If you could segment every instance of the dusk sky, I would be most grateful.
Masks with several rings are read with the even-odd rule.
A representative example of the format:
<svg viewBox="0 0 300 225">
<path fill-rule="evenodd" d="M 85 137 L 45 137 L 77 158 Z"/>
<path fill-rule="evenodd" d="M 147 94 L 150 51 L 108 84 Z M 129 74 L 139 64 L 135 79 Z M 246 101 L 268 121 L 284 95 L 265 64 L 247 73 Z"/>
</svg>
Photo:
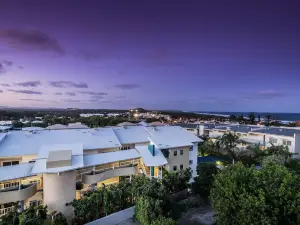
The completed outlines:
<svg viewBox="0 0 300 225">
<path fill-rule="evenodd" d="M 62 0 L 40 1 L 26 1 L 0 0 L 0 106 L 104 108 L 127 109 L 133 107 L 142 107 L 148 109 L 167 109 L 212 111 L 296 112 L 300 112 L 300 1 L 257 0 L 247 1 L 218 1 L 214 0 L 172 1 L 113 0 L 67 1 Z"/>
</svg>

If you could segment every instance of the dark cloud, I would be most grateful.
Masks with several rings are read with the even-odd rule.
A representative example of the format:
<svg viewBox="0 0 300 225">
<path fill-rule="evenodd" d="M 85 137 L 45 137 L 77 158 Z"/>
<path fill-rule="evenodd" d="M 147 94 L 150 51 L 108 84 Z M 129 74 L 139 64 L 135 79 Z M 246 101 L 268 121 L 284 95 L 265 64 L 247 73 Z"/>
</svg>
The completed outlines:
<svg viewBox="0 0 300 225">
<path fill-rule="evenodd" d="M 90 99 L 89 102 L 97 103 L 101 104 L 100 103 L 106 104 L 111 103 L 113 102 L 110 100 L 102 100 Z"/>
<path fill-rule="evenodd" d="M 80 100 L 70 99 L 61 99 L 61 101 L 65 102 L 74 103 L 72 102 L 76 103 L 74 102 L 80 102 Z"/>
<path fill-rule="evenodd" d="M 77 95 L 73 92 L 65 92 L 65 95 L 71 96 L 75 96 Z"/>
<path fill-rule="evenodd" d="M 95 60 L 100 58 L 102 57 L 98 54 L 92 53 L 93 52 L 83 51 L 79 51 L 79 57 L 83 59 L 88 61 Z"/>
<path fill-rule="evenodd" d="M 41 85 L 41 82 L 39 81 L 28 81 L 26 82 L 15 83 L 13 84 L 17 86 L 28 87 L 37 87 Z"/>
<path fill-rule="evenodd" d="M 142 87 L 138 84 L 117 84 L 119 85 L 115 85 L 115 87 L 121 89 L 125 90 L 136 89 Z"/>
<path fill-rule="evenodd" d="M 99 92 L 85 91 L 81 91 L 80 93 L 89 95 L 98 96 L 104 96 L 109 94 L 104 92 Z"/>
<path fill-rule="evenodd" d="M 2 89 L 1 91 L 0 89 L 0 93 L 3 93 Z"/>
<path fill-rule="evenodd" d="M 5 30 L 0 30 L 0 39 L 2 39 L 7 42 L 7 43 L 10 47 L 19 49 L 24 50 L 35 50 L 53 52 L 63 55 L 65 52 L 61 45 L 58 42 L 58 41 L 52 38 L 45 33 L 39 30 L 35 30 L 31 29 L 32 30 L 12 29 L 3 29 Z"/>
<path fill-rule="evenodd" d="M 62 95 L 62 93 L 58 92 L 56 93 L 54 94 L 56 95 Z"/>
<path fill-rule="evenodd" d="M 1 86 L 6 87 L 10 87 L 10 84 L 0 84 Z"/>
<path fill-rule="evenodd" d="M 19 99 L 22 101 L 34 101 L 41 102 L 45 100 L 43 99 Z"/>
<path fill-rule="evenodd" d="M 43 93 L 38 91 L 26 90 L 18 90 L 8 89 L 8 91 L 16 93 L 27 94 L 38 95 L 42 95 Z"/>
<path fill-rule="evenodd" d="M 262 100 L 266 99 L 266 100 L 278 98 L 284 97 L 285 95 L 284 93 L 272 90 L 264 90 L 266 91 L 261 91 L 257 93 L 254 94 L 254 95 L 246 97 L 246 99 L 262 99 Z"/>
<path fill-rule="evenodd" d="M 59 88 L 88 88 L 88 85 L 85 83 L 77 83 L 70 81 L 49 81 L 49 84 L 54 87 Z"/>
<path fill-rule="evenodd" d="M 4 74 L 5 73 L 11 68 L 13 64 L 12 61 L 5 60 L 1 60 L 3 61 L 0 61 L 0 74 Z"/>
</svg>

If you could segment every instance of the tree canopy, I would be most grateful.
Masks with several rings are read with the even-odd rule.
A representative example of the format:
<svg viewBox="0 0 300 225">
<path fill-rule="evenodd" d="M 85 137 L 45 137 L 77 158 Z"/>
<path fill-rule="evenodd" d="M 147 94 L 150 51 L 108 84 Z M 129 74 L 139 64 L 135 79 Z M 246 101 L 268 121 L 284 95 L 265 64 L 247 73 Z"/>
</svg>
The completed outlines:
<svg viewBox="0 0 300 225">
<path fill-rule="evenodd" d="M 299 213 L 300 211 L 300 191 L 299 193 L 300 184 L 299 177 L 283 166 L 272 164 L 267 165 L 259 170 L 253 167 L 246 167 L 240 162 L 235 165 L 226 167 L 223 171 L 217 174 L 214 181 L 210 196 L 213 207 L 217 214 L 216 218 L 217 224 L 233 224 L 281 224 L 300 224 L 300 219 Z"/>
</svg>

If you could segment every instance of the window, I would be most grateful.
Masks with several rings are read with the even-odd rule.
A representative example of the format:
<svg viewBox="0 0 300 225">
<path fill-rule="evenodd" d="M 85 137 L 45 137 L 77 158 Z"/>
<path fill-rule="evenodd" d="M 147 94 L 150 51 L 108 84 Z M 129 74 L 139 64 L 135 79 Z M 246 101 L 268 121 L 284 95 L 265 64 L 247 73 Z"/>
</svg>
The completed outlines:
<svg viewBox="0 0 300 225">
<path fill-rule="evenodd" d="M 183 164 L 180 165 L 180 170 L 183 170 Z"/>
<path fill-rule="evenodd" d="M 193 146 L 190 146 L 189 151 L 193 151 Z"/>
<path fill-rule="evenodd" d="M 291 146 L 291 141 L 283 140 L 283 145 Z"/>
<path fill-rule="evenodd" d="M 174 156 L 177 156 L 177 150 L 174 151 Z"/>
<path fill-rule="evenodd" d="M 4 183 L 4 188 L 9 188 L 18 187 L 19 186 L 19 182 L 13 182 L 11 183 Z"/>
<path fill-rule="evenodd" d="M 180 155 L 183 155 L 183 150 L 180 150 Z"/>
<path fill-rule="evenodd" d="M 36 160 L 33 160 L 29 161 L 29 163 L 33 163 L 37 161 Z"/>
<path fill-rule="evenodd" d="M 274 144 L 276 144 L 277 143 L 277 139 L 273 138 L 270 138 L 269 141 L 269 143 Z"/>
<path fill-rule="evenodd" d="M 177 170 L 177 166 L 173 166 L 173 171 L 176 171 Z"/>
<path fill-rule="evenodd" d="M 193 160 L 189 160 L 189 165 L 192 165 L 193 164 Z"/>
<path fill-rule="evenodd" d="M 30 208 L 32 206 L 36 206 L 41 205 L 42 201 L 40 200 L 33 200 L 35 201 L 30 201 Z"/>
<path fill-rule="evenodd" d="M 8 166 L 15 165 L 19 164 L 19 161 L 10 161 L 8 162 L 3 162 L 3 166 Z"/>
</svg>

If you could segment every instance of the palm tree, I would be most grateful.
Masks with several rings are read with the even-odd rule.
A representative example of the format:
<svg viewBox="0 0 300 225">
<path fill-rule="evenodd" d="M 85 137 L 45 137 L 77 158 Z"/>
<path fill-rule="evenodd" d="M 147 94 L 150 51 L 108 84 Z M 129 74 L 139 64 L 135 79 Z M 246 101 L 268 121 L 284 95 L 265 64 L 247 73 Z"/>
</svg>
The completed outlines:
<svg viewBox="0 0 300 225">
<path fill-rule="evenodd" d="M 270 114 L 266 114 L 265 117 L 266 117 L 267 125 L 269 125 L 271 120 L 271 115 Z"/>
<path fill-rule="evenodd" d="M 249 116 L 250 123 L 253 124 L 255 123 L 255 115 L 252 111 L 252 113 L 249 113 L 248 118 Z"/>
</svg>

